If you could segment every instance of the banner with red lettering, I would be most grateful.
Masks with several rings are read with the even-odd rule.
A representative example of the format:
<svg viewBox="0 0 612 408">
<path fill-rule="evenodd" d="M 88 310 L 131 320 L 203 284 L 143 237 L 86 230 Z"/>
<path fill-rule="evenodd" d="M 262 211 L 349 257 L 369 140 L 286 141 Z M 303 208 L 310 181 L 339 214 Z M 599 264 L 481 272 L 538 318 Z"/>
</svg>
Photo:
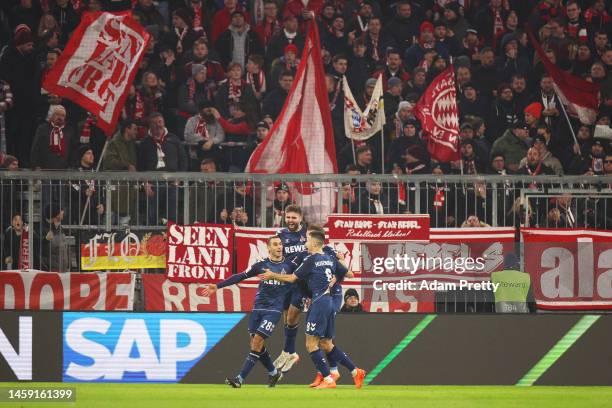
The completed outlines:
<svg viewBox="0 0 612 408">
<path fill-rule="evenodd" d="M 328 217 L 328 231 L 329 239 L 333 241 L 378 241 L 382 242 L 389 241 L 429 241 L 430 219 L 428 214 L 373 215 L 341 214 L 333 214 Z"/>
<path fill-rule="evenodd" d="M 225 279 L 232 274 L 233 258 L 233 243 L 234 227 L 230 224 L 204 224 L 180 225 L 169 221 L 167 232 L 167 242 L 166 275 L 171 281 L 189 283 L 214 283 Z"/>
<path fill-rule="evenodd" d="M 439 256 L 456 258 L 460 256 L 476 258 L 486 255 L 484 272 L 465 278 L 473 282 L 489 281 L 491 272 L 503 269 L 503 259 L 505 254 L 512 251 L 515 239 L 515 228 L 443 228 L 430 230 L 430 242 L 410 243 L 410 251 L 415 252 L 422 251 L 432 257 Z M 366 290 L 373 280 L 364 275 L 362 267 L 363 258 L 370 269 L 372 265 L 371 259 L 373 255 L 390 257 L 404 250 L 408 244 L 400 242 L 383 244 L 379 243 L 371 243 L 379 246 L 374 253 L 362 253 L 363 249 L 362 241 L 348 241 L 336 242 L 330 241 L 329 244 L 338 252 L 344 255 L 350 270 L 357 276 L 352 279 L 347 279 L 343 284 L 344 289 L 352 287 L 356 288 L 361 297 L 364 310 L 372 312 L 434 312 L 433 292 L 403 290 L 384 293 L 380 291 L 376 296 Z M 278 230 L 274 228 L 236 228 L 236 273 L 245 271 L 254 263 L 268 256 L 266 239 Z M 426 271 L 420 271 L 422 275 Z"/>
<path fill-rule="evenodd" d="M 21 270 L 26 270 L 30 268 L 29 259 L 29 228 L 26 224 L 23 229 L 20 239 L 20 248 L 19 253 L 18 268 Z"/>
<path fill-rule="evenodd" d="M 258 279 L 250 279 L 237 284 L 218 290 L 211 298 L 203 296 L 203 291 L 207 284 L 201 283 L 191 283 L 173 282 L 162 275 L 150 274 L 142 276 L 146 311 L 177 311 L 228 312 L 251 311 L 254 301 L 259 281 Z"/>
<path fill-rule="evenodd" d="M 133 310 L 135 283 L 135 274 L 131 273 L 63 273 L 32 271 L 28 272 L 14 271 L 2 271 L 0 275 L 0 310 L 60 310 L 83 311 L 95 310 L 102 311 L 111 311 L 118 310 L 129 311 Z"/>
<path fill-rule="evenodd" d="M 48 92 L 72 100 L 97 118 L 97 126 L 110 137 L 114 131 L 130 87 L 138 70 L 140 62 L 147 48 L 150 36 L 138 22 L 132 18 L 131 13 L 88 12 L 83 14 L 80 24 L 72 34 L 64 50 L 44 80 L 43 87 Z"/>
<path fill-rule="evenodd" d="M 149 312 L 172 311 L 207 312 L 248 312 L 252 309 L 259 282 L 256 278 L 243 281 L 241 283 L 220 289 L 210 298 L 203 296 L 203 290 L 206 285 L 199 283 L 188 283 L 172 282 L 161 275 L 151 274 L 142 276 L 144 292 L 145 310 Z M 418 302 L 414 296 L 401 296 L 401 302 L 396 300 L 391 302 L 385 301 L 364 303 L 364 312 L 414 312 L 425 313 L 434 311 L 432 303 Z M 363 293 L 362 285 L 355 280 L 343 282 L 343 291 L 353 288 L 359 293 Z"/>
<path fill-rule="evenodd" d="M 612 231 L 587 230 L 523 228 L 521 232 L 524 244 L 524 271 L 530 274 L 533 293 L 538 308 L 554 310 L 560 309 L 591 310 L 612 309 Z"/>
</svg>

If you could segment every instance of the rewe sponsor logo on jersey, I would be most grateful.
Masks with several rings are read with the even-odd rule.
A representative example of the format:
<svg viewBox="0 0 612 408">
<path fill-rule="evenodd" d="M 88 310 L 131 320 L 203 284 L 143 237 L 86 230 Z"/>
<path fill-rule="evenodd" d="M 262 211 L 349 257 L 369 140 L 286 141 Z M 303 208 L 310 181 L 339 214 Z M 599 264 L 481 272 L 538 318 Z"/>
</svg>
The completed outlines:
<svg viewBox="0 0 612 408">
<path fill-rule="evenodd" d="M 243 318 L 244 314 L 202 314 L 198 315 L 182 313 L 169 314 L 155 313 L 64 313 L 63 364 L 63 380 L 70 382 L 177 382 Z"/>
</svg>

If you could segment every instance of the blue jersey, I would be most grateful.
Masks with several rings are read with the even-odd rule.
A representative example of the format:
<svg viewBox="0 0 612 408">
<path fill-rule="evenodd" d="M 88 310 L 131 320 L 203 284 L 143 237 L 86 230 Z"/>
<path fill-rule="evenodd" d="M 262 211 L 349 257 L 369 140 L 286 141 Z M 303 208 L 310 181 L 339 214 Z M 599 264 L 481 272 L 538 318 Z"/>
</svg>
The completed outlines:
<svg viewBox="0 0 612 408">
<path fill-rule="evenodd" d="M 300 252 L 305 251 L 305 247 L 307 228 L 306 224 L 302 224 L 300 229 L 294 232 L 289 230 L 288 228 L 283 228 L 278 230 L 277 234 L 280 238 L 282 242 L 283 248 L 283 253 L 286 259 L 291 260 Z"/>
<path fill-rule="evenodd" d="M 307 284 L 308 288 L 312 293 L 313 304 L 322 296 L 330 293 L 329 285 L 333 278 L 337 268 L 338 261 L 335 257 L 325 254 L 316 253 L 308 255 L 294 273 L 300 279 L 304 280 Z"/>
<path fill-rule="evenodd" d="M 336 282 L 329 291 L 333 295 L 342 294 L 342 288 L 341 283 L 344 279 L 349 270 L 343 265 L 343 264 L 339 262 L 336 251 L 331 246 L 325 245 L 323 249 L 324 254 L 328 255 L 334 258 L 338 261 L 336 270 L 334 274 L 336 278 Z M 296 267 L 300 265 L 308 255 L 308 251 L 303 251 L 294 257 L 292 261 Z"/>
<path fill-rule="evenodd" d="M 293 285 L 275 280 L 264 281 L 262 280 L 259 285 L 254 304 L 253 310 L 272 310 L 282 312 L 285 297 Z M 295 269 L 294 263 L 289 262 L 284 258 L 280 261 L 276 262 L 268 258 L 256 263 L 247 271 L 233 276 L 217 284 L 218 289 L 235 284 L 241 281 L 264 273 L 266 269 L 279 274 L 291 274 Z"/>
</svg>

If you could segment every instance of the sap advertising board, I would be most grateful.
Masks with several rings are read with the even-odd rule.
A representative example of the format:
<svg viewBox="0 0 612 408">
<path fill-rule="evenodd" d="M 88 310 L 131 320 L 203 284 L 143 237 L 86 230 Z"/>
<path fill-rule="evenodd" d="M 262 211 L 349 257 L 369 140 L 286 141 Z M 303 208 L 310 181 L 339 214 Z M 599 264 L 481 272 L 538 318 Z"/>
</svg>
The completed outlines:
<svg viewBox="0 0 612 408">
<path fill-rule="evenodd" d="M 244 318 L 244 313 L 205 314 L 185 313 L 129 313 L 113 312 L 107 313 L 51 312 L 17 312 L 5 311 L 0 316 L 0 381 L 27 381 L 106 382 L 178 382 L 226 335 Z"/>
<path fill-rule="evenodd" d="M 243 314 L 137 313 L 63 313 L 63 382 L 177 382 L 245 316 Z"/>
</svg>

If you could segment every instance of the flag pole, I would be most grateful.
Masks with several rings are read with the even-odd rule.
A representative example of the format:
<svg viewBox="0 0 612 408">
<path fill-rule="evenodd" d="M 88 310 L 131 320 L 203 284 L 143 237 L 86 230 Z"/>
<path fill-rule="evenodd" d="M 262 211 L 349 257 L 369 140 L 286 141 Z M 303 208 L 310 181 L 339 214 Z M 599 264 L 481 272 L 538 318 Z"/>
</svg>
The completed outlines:
<svg viewBox="0 0 612 408">
<path fill-rule="evenodd" d="M 385 152 L 384 133 L 384 128 L 380 130 L 381 136 L 381 174 L 385 174 L 384 165 L 385 167 Z"/>
<path fill-rule="evenodd" d="M 100 156 L 100 160 L 99 160 L 95 170 L 96 173 L 99 172 L 100 167 L 102 162 L 107 148 L 108 142 L 108 138 L 106 138 L 104 146 Z M 91 197 L 92 196 L 88 196 L 85 204 L 83 210 L 79 225 L 83 225 L 84 219 L 88 209 L 90 205 Z"/>
<path fill-rule="evenodd" d="M 351 136 L 352 153 L 353 155 L 353 164 L 355 165 L 357 164 L 356 159 L 356 154 L 354 140 Z"/>
<path fill-rule="evenodd" d="M 573 137 L 575 143 L 578 147 L 579 152 L 577 152 L 581 155 L 580 145 L 579 144 L 575 133 L 564 105 L 563 103 L 556 93 L 555 94 L 560 102 L 561 108 L 563 112 L 564 116 L 566 120 L 571 133 Z"/>
</svg>

